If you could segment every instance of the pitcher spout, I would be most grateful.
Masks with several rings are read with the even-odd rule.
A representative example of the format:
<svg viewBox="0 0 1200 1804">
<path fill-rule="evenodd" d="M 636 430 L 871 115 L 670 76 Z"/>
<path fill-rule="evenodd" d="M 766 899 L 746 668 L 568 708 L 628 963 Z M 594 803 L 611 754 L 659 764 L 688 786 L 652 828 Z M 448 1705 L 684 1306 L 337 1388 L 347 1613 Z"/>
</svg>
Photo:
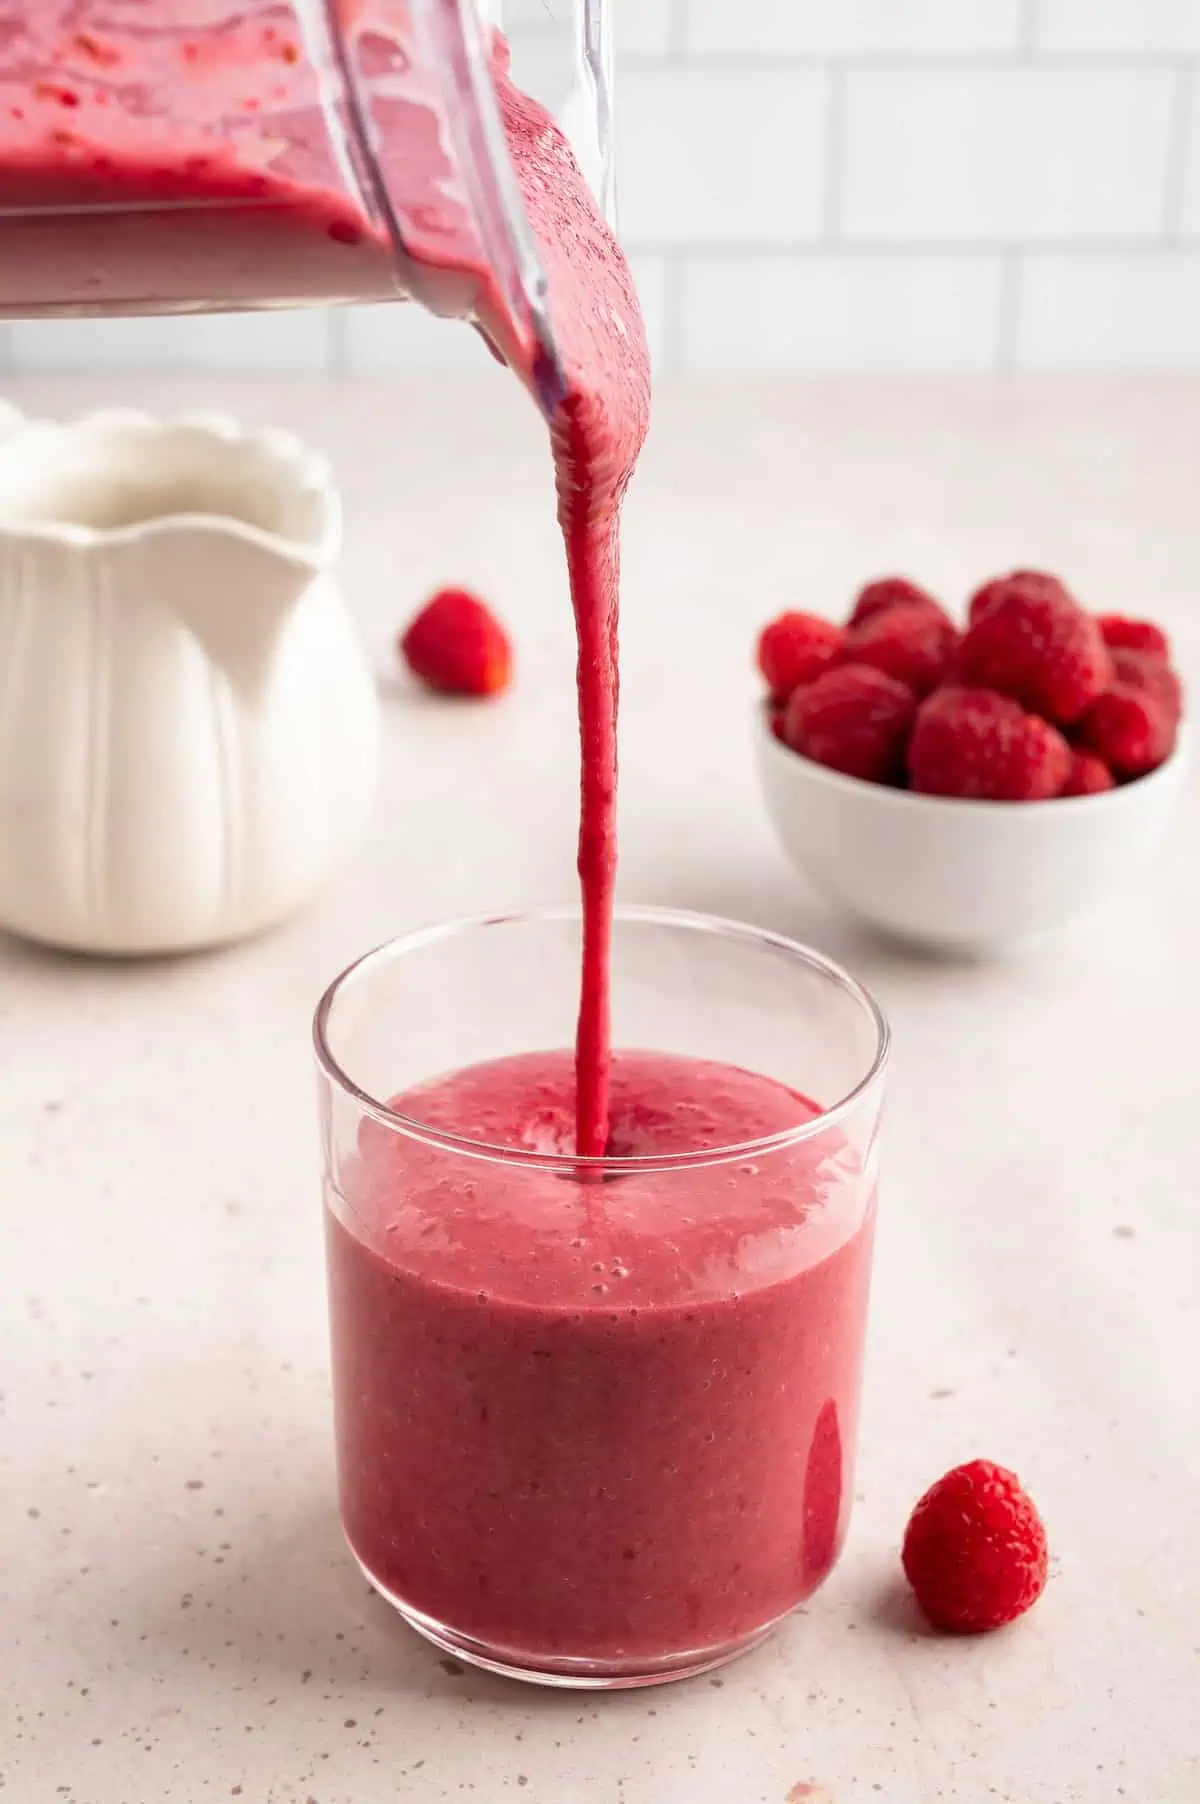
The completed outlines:
<svg viewBox="0 0 1200 1804">
<path fill-rule="evenodd" d="M 256 694 L 268 677 L 281 634 L 317 576 L 332 565 L 340 540 L 340 508 L 326 464 L 289 434 L 278 431 L 245 432 L 230 416 L 203 413 L 164 421 L 143 413 L 123 410 L 98 413 L 73 423 L 25 422 L 0 435 L 0 533 L 48 541 L 70 556 L 102 555 L 111 573 L 110 587 L 129 603 L 174 616 L 236 692 Z"/>
<path fill-rule="evenodd" d="M 176 522 L 167 532 L 147 531 L 138 550 L 147 563 L 144 573 L 145 593 L 155 592 L 162 607 L 173 613 L 195 638 L 210 661 L 234 690 L 248 696 L 258 695 L 267 679 L 282 635 L 321 568 L 286 542 L 273 540 L 237 524 L 200 521 L 193 523 Z"/>
</svg>

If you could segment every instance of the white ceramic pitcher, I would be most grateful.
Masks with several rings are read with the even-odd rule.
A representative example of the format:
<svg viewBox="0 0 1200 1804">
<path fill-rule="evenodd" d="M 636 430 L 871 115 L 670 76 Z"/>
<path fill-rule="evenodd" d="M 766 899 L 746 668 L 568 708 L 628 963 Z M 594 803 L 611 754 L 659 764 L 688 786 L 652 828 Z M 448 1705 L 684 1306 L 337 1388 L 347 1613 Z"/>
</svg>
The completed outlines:
<svg viewBox="0 0 1200 1804">
<path fill-rule="evenodd" d="M 160 421 L 142 413 L 113 410 L 64 424 L 0 416 L 0 927 L 62 947 L 116 955 L 174 952 L 217 943 L 262 929 L 298 907 L 359 839 L 373 805 L 378 769 L 379 707 L 370 671 L 331 574 L 341 532 L 339 501 L 324 462 L 286 432 L 244 430 L 223 414 Z"/>
</svg>

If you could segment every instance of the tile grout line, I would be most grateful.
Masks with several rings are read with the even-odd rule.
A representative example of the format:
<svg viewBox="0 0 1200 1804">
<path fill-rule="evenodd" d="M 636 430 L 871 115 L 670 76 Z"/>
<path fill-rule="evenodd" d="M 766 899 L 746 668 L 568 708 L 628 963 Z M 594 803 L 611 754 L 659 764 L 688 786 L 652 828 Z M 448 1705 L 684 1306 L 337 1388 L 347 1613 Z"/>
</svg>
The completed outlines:
<svg viewBox="0 0 1200 1804">
<path fill-rule="evenodd" d="M 1176 245 L 1184 239 L 1183 221 L 1187 194 L 1190 145 L 1194 108 L 1195 72 L 1181 67 L 1177 74 L 1177 84 L 1169 131 L 1164 189 L 1163 236 L 1168 243 Z"/>
</svg>

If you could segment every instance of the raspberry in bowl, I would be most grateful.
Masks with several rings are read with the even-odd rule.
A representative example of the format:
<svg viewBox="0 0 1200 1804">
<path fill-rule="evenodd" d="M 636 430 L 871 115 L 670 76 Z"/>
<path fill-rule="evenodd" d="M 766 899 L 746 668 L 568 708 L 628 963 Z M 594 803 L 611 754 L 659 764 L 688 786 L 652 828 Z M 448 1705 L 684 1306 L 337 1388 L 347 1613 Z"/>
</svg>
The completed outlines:
<svg viewBox="0 0 1200 1804">
<path fill-rule="evenodd" d="M 934 597 L 902 577 L 873 582 L 857 597 L 836 640 L 824 639 L 822 664 L 785 696 L 774 681 L 758 718 L 759 767 L 769 814 L 786 852 L 803 875 L 838 906 L 890 935 L 950 951 L 986 951 L 1068 924 L 1145 870 L 1164 840 L 1176 810 L 1184 774 L 1183 695 L 1164 633 L 1154 622 L 1088 613 L 1056 576 L 1024 570 L 988 581 L 970 599 L 961 629 Z"/>
</svg>

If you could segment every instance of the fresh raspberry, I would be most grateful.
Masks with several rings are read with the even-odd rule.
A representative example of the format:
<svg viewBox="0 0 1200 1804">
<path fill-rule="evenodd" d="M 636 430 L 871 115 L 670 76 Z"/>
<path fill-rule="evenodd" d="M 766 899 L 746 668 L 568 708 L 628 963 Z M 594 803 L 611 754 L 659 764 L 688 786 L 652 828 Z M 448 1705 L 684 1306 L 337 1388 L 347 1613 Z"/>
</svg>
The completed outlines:
<svg viewBox="0 0 1200 1804">
<path fill-rule="evenodd" d="M 1124 675 L 1088 707 L 1075 732 L 1080 746 L 1100 757 L 1119 778 L 1132 779 L 1148 774 L 1165 761 L 1175 747 L 1179 715 L 1164 700 L 1164 693 L 1148 685 L 1144 672 L 1133 681 Z M 1121 662 L 1146 654 L 1118 652 Z M 1166 676 L 1173 677 L 1164 665 L 1159 667 Z"/>
<path fill-rule="evenodd" d="M 1174 670 L 1155 653 L 1125 648 L 1117 648 L 1112 651 L 1113 687 L 1124 686 L 1147 696 L 1173 725 L 1177 726 L 1183 711 L 1182 687 Z"/>
<path fill-rule="evenodd" d="M 784 703 L 796 688 L 813 681 L 832 665 L 842 640 L 842 628 L 820 617 L 802 612 L 787 612 L 768 624 L 760 635 L 757 651 L 757 663 L 775 701 Z"/>
<path fill-rule="evenodd" d="M 769 711 L 770 727 L 773 736 L 782 743 L 786 743 L 784 737 L 785 709 L 777 706 L 772 706 Z"/>
<path fill-rule="evenodd" d="M 1178 676 L 1156 653 L 1117 646 L 1112 652 L 1113 680 L 1107 692 L 1091 704 L 1078 725 L 1076 737 L 1083 748 L 1098 755 L 1120 777 L 1132 779 L 1149 773 L 1165 760 L 1174 748 L 1184 700 Z"/>
<path fill-rule="evenodd" d="M 873 615 L 846 633 L 840 656 L 842 661 L 871 666 L 905 684 L 920 696 L 931 692 L 950 671 L 960 638 L 953 624 L 939 611 L 923 603 L 895 605 Z"/>
<path fill-rule="evenodd" d="M 1052 578 L 1035 578 L 1035 573 L 1022 573 L 1002 585 L 977 612 L 963 639 L 959 656 L 959 671 L 965 682 L 1008 694 L 1030 710 L 1059 725 L 1072 724 L 1107 686 L 1111 678 L 1111 659 L 1097 625 Z"/>
<path fill-rule="evenodd" d="M 823 765 L 863 780 L 885 784 L 902 781 L 904 747 L 916 709 L 916 698 L 905 685 L 869 666 L 845 665 L 826 672 L 813 683 L 796 691 L 788 705 L 782 735 L 791 749 Z"/>
<path fill-rule="evenodd" d="M 1097 622 L 1106 645 L 1112 648 L 1120 648 L 1152 654 L 1169 661 L 1170 653 L 1169 642 L 1164 632 L 1154 623 L 1113 615 L 1099 616 Z"/>
<path fill-rule="evenodd" d="M 1045 1529 L 1036 1509 L 1014 1473 L 990 1461 L 975 1460 L 947 1472 L 919 1499 L 908 1522 L 902 1549 L 903 1570 L 926 1617 L 934 1628 L 951 1633 L 981 1633 L 1010 1623 L 1029 1609 L 1044 1590 L 1049 1563 Z"/>
<path fill-rule="evenodd" d="M 398 647 L 413 673 L 432 690 L 447 694 L 481 697 L 496 695 L 510 684 L 512 668 L 512 647 L 504 629 L 480 599 L 465 589 L 447 588 L 436 592 L 404 631 Z"/>
<path fill-rule="evenodd" d="M 923 606 L 945 619 L 950 618 L 934 597 L 921 587 L 902 577 L 892 576 L 874 580 L 863 587 L 857 597 L 847 625 L 854 629 L 880 614 L 898 606 Z"/>
<path fill-rule="evenodd" d="M 997 801 L 1034 801 L 1057 796 L 1068 776 L 1071 749 L 1056 728 L 1024 710 L 1012 698 L 974 687 L 946 687 L 929 697 L 919 708 L 908 750 L 908 767 L 914 791 L 931 795 Z"/>
<path fill-rule="evenodd" d="M 1090 753 L 1076 750 L 1072 753 L 1071 763 L 1066 782 L 1060 792 L 1063 797 L 1081 796 L 1106 792 L 1115 786 L 1115 779 L 1107 766 L 1101 759 Z"/>
<path fill-rule="evenodd" d="M 1060 580 L 1045 572 L 1030 570 L 1015 570 L 1009 574 L 991 579 L 975 592 L 968 604 L 968 621 L 972 626 L 987 612 L 993 602 L 1014 589 L 1018 589 L 1027 596 L 1071 601 L 1069 593 Z"/>
</svg>

